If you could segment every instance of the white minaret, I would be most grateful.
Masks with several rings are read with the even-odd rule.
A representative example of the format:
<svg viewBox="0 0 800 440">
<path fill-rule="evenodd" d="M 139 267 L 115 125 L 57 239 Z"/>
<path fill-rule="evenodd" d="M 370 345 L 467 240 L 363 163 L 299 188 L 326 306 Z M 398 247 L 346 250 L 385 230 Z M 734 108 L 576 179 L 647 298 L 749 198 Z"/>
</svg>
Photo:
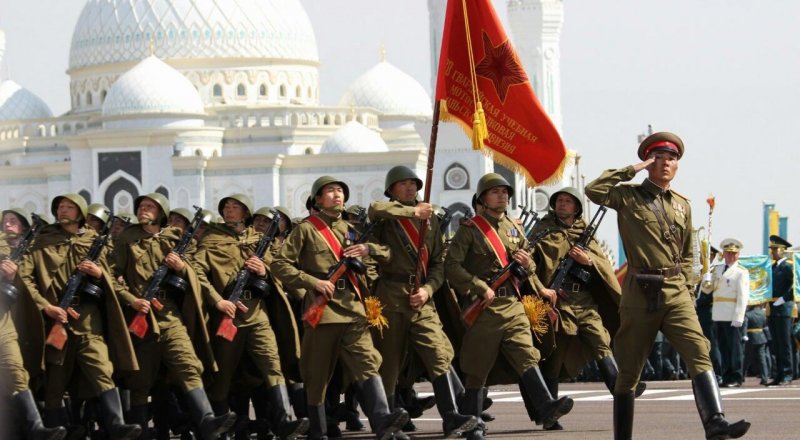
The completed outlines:
<svg viewBox="0 0 800 440">
<path fill-rule="evenodd" d="M 431 76 L 431 97 L 435 96 L 439 57 L 441 50 L 441 43 L 444 25 L 444 21 L 447 4 L 446 0 L 428 0 L 430 38 Z"/>
<path fill-rule="evenodd" d="M 511 37 L 515 48 L 532 83 L 535 93 L 559 131 L 562 131 L 562 122 L 560 88 L 560 35 L 564 18 L 563 0 L 507 0 L 507 7 Z"/>
<path fill-rule="evenodd" d="M 2 66 L 3 57 L 5 49 L 5 36 L 4 32 L 0 29 L 0 66 Z"/>
</svg>

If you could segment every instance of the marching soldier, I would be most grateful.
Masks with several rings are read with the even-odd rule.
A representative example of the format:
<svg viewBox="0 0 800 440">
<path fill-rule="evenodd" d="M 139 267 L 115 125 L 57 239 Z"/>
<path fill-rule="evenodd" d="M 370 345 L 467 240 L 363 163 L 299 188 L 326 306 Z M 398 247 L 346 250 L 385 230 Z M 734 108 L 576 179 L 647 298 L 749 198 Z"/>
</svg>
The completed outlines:
<svg viewBox="0 0 800 440">
<path fill-rule="evenodd" d="M 789 242 L 777 235 L 771 235 L 769 245 L 773 261 L 772 269 L 773 295 L 772 302 L 769 307 L 768 326 L 772 337 L 776 360 L 776 374 L 769 386 L 782 386 L 790 384 L 793 378 L 792 365 L 792 315 L 794 307 L 793 296 L 794 288 L 793 263 L 784 255 L 785 249 L 792 246 Z"/>
<path fill-rule="evenodd" d="M 172 227 L 178 228 L 180 231 L 182 233 L 186 231 L 190 225 L 194 216 L 192 212 L 185 208 L 174 208 L 176 209 L 171 209 L 168 217 L 167 224 Z"/>
<path fill-rule="evenodd" d="M 109 219 L 109 209 L 105 205 L 98 203 L 88 205 L 87 211 L 86 226 L 92 228 L 96 233 L 101 233 L 105 225 Z"/>
<path fill-rule="evenodd" d="M 270 281 L 267 265 L 272 260 L 272 253 L 267 250 L 262 258 L 254 255 L 263 234 L 256 232 L 250 225 L 252 218 L 252 202 L 245 194 L 235 194 L 219 200 L 218 210 L 225 223 L 210 229 L 195 255 L 196 264 L 209 280 L 203 287 L 209 290 L 208 296 L 229 308 L 223 312 L 229 316 L 234 315 L 234 325 L 239 329 L 231 341 L 217 336 L 214 345 L 215 356 L 220 366 L 209 389 L 209 398 L 217 414 L 227 413 L 230 387 L 242 355 L 247 352 L 267 385 L 267 397 L 273 412 L 271 424 L 281 439 L 294 439 L 308 430 L 308 419 L 289 420 L 289 399 L 278 349 L 278 342 L 267 312 L 267 296 L 283 305 L 281 316 L 289 318 L 291 334 L 282 334 L 281 338 L 292 338 L 294 348 L 300 345 L 285 295 Z M 239 301 L 244 307 L 234 304 L 222 295 L 229 296 L 231 287 L 236 283 L 237 274 L 242 268 L 249 271 L 262 283 L 252 283 L 245 288 Z M 237 307 L 241 309 L 242 313 L 236 313 Z M 297 351 L 294 355 L 296 365 Z"/>
<path fill-rule="evenodd" d="M 501 354 L 510 365 L 521 384 L 521 392 L 527 394 L 535 409 L 535 424 L 553 423 L 572 409 L 573 400 L 566 396 L 554 401 L 539 370 L 540 352 L 534 347 L 531 331 L 531 323 L 520 300 L 519 282 L 528 282 L 541 295 L 552 303 L 555 292 L 544 287 L 535 274 L 535 266 L 527 251 L 528 242 L 515 222 L 505 215 L 513 189 L 501 174 L 489 173 L 479 179 L 476 198 L 486 211 L 460 227 L 450 245 L 445 263 L 446 277 L 456 291 L 473 299 L 479 299 L 484 309 L 472 326 L 468 328 L 462 342 L 460 361 L 465 377 L 467 407 L 472 415 L 479 416 L 483 409 L 484 387 L 490 372 Z M 495 290 L 487 282 L 513 260 L 527 272 L 527 279 L 510 278 Z M 483 439 L 484 427 L 480 425 L 468 434 L 468 439 Z"/>
<path fill-rule="evenodd" d="M 558 395 L 558 382 L 560 377 L 575 378 L 582 370 L 586 363 L 594 360 L 609 391 L 613 394 L 618 372 L 610 346 L 611 341 L 608 329 L 616 330 L 619 320 L 617 312 L 621 289 L 610 263 L 596 241 L 592 241 L 587 249 L 576 245 L 587 226 L 583 218 L 582 197 L 576 188 L 566 187 L 550 195 L 550 210 L 538 223 L 531 234 L 539 239 L 532 252 L 539 279 L 548 281 L 555 278 L 559 265 L 564 258 L 571 257 L 577 264 L 572 268 L 585 271 L 590 275 L 589 282 L 584 282 L 573 274 L 569 274 L 556 302 L 560 320 L 555 342 L 555 349 L 543 363 L 543 373 L 552 397 Z M 544 425 L 545 430 L 558 430 L 564 428 L 556 421 L 554 425 Z M 635 394 L 640 395 L 645 391 L 643 382 Z"/>
<path fill-rule="evenodd" d="M 721 373 L 724 387 L 740 387 L 744 381 L 743 360 L 744 336 L 742 327 L 749 299 L 750 289 L 749 272 L 738 264 L 739 253 L 742 245 L 737 239 L 724 239 L 721 244 L 723 252 L 724 264 L 715 265 L 711 272 L 713 278 L 708 282 L 703 284 L 702 292 L 713 294 L 712 316 L 721 357 Z"/>
<path fill-rule="evenodd" d="M 128 387 L 131 391 L 131 415 L 143 425 L 148 420 L 147 405 L 148 395 L 159 375 L 160 365 L 165 365 L 171 383 L 181 388 L 198 430 L 199 437 L 205 440 L 214 439 L 233 425 L 236 416 L 232 413 L 215 417 L 203 386 L 201 375 L 204 369 L 202 358 L 211 369 L 216 368 L 207 332 L 199 279 L 194 268 L 172 250 L 183 235 L 175 228 L 166 226 L 169 212 L 169 201 L 160 193 L 152 193 L 136 198 L 134 202 L 138 223 L 125 229 L 118 239 L 114 254 L 114 267 L 124 282 L 119 284 L 119 294 L 136 314 L 145 314 L 147 329 L 143 338 L 134 337 L 134 345 L 141 370 L 128 379 Z M 161 308 L 151 307 L 151 300 L 144 297 L 153 273 L 163 263 L 170 269 L 166 279 L 155 294 Z M 190 244 L 185 253 L 190 256 L 194 251 L 194 246 Z M 218 309 L 225 309 L 225 304 L 213 303 Z"/>
<path fill-rule="evenodd" d="M 0 369 L 6 376 L 0 383 L 3 387 L 0 398 L 5 399 L 11 395 L 27 437 L 32 439 L 55 440 L 63 439 L 67 432 L 63 426 L 45 428 L 42 421 L 32 393 L 29 387 L 29 375 L 25 369 L 15 326 L 12 318 L 11 307 L 18 299 L 22 286 L 18 277 L 18 265 L 8 258 L 17 247 L 22 237 L 32 225 L 30 213 L 20 208 L 10 208 L 2 212 L 2 234 L 0 234 Z M 1 414 L 0 419 L 6 427 L 0 432 L 10 436 L 15 434 L 9 432 L 15 419 L 8 414 Z"/>
<path fill-rule="evenodd" d="M 289 289 L 305 288 L 309 293 L 305 296 L 306 308 L 322 313 L 309 318 L 316 321 L 306 326 L 302 343 L 301 373 L 305 386 L 311 424 L 309 439 L 326 439 L 326 415 L 323 401 L 328 380 L 339 358 L 361 388 L 361 405 L 370 419 L 377 439 L 388 440 L 408 421 L 408 414 L 402 409 L 390 410 L 378 370 L 382 359 L 373 345 L 367 325 L 365 308 L 361 300 L 361 284 L 349 265 L 345 274 L 334 284 L 328 279 L 327 271 L 344 257 L 355 258 L 369 255 L 370 246 L 363 244 L 352 245 L 353 234 L 349 226 L 342 218 L 342 212 L 349 195 L 349 188 L 345 183 L 330 176 L 324 176 L 317 179 L 312 186 L 313 203 L 319 207 L 319 214 L 310 216 L 294 229 L 271 264 L 271 272 Z"/>
<path fill-rule="evenodd" d="M 689 284 L 692 269 L 691 212 L 689 201 L 670 187 L 684 151 L 683 141 L 673 133 L 659 132 L 648 137 L 640 144 L 638 152 L 641 163 L 616 170 L 608 170 L 586 187 L 586 194 L 593 202 L 617 210 L 619 230 L 629 260 L 629 269 L 624 281 L 620 307 L 620 328 L 615 337 L 615 356 L 620 367 L 614 393 L 614 430 L 616 439 L 628 439 L 632 437 L 635 389 L 643 366 L 652 346 L 657 331 L 661 329 L 686 362 L 692 381 L 696 404 L 707 438 L 739 438 L 747 432 L 751 423 L 743 420 L 732 424 L 725 420 L 718 387 L 709 356 L 709 343 L 701 331 L 695 311 Z M 646 169 L 649 177 L 640 185 L 618 185 L 633 178 L 637 173 Z"/>
<path fill-rule="evenodd" d="M 418 354 L 431 379 L 438 409 L 443 420 L 443 431 L 446 439 L 457 433 L 473 429 L 477 423 L 476 417 L 458 414 L 454 393 L 449 376 L 450 366 L 454 355 L 452 347 L 443 330 L 431 296 L 444 283 L 443 260 L 443 244 L 439 230 L 438 218 L 432 215 L 432 205 L 417 201 L 417 193 L 422 187 L 422 181 L 412 170 L 404 166 L 396 166 L 387 173 L 384 193 L 390 201 L 370 204 L 369 214 L 372 221 L 380 221 L 371 240 L 373 245 L 386 248 L 388 252 L 375 252 L 375 259 L 379 266 L 379 276 L 374 293 L 385 306 L 384 313 L 388 321 L 388 328 L 384 329 L 376 340 L 376 345 L 383 358 L 380 371 L 390 404 L 394 399 L 394 392 L 403 362 L 411 348 Z M 428 227 L 424 232 L 419 230 L 421 220 L 429 220 Z M 417 248 L 421 232 L 424 236 L 424 246 L 421 251 Z M 422 258 L 422 273 L 417 273 L 417 260 Z"/>
<path fill-rule="evenodd" d="M 55 197 L 51 204 L 51 211 L 57 222 L 42 228 L 20 268 L 20 277 L 39 312 L 27 317 L 31 326 L 39 329 L 29 344 L 32 353 L 37 353 L 38 363 L 44 362 L 45 387 L 45 424 L 52 427 L 69 425 L 69 414 L 63 403 L 64 392 L 80 370 L 93 396 L 98 396 L 104 415 L 103 425 L 108 436 L 117 439 L 134 439 L 143 431 L 139 425 L 124 423 L 120 395 L 112 379 L 115 367 L 124 372 L 134 372 L 138 367 L 119 301 L 113 287 L 114 283 L 106 258 L 107 247 L 94 262 L 86 258 L 98 234 L 85 226 L 87 208 L 85 200 L 79 194 L 66 194 Z M 72 274 L 80 271 L 86 276 L 86 281 L 78 290 L 67 310 L 59 306 Z M 53 345 L 45 345 L 45 331 L 60 323 L 66 332 L 66 342 L 60 349 Z"/>
</svg>

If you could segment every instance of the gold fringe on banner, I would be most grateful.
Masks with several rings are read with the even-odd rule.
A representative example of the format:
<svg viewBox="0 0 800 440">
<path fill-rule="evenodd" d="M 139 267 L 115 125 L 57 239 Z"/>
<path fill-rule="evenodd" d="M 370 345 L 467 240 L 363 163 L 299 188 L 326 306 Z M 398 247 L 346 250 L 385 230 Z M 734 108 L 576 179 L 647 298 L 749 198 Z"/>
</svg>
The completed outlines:
<svg viewBox="0 0 800 440">
<path fill-rule="evenodd" d="M 522 302 L 526 314 L 530 322 L 533 333 L 540 336 L 548 332 L 548 325 L 547 314 L 551 307 L 549 303 L 537 297 L 526 295 L 522 297 Z"/>
<path fill-rule="evenodd" d="M 383 329 L 388 327 L 388 319 L 381 313 L 384 307 L 379 299 L 373 296 L 368 296 L 365 300 L 366 317 L 370 327 L 376 328 L 382 334 Z"/>
</svg>

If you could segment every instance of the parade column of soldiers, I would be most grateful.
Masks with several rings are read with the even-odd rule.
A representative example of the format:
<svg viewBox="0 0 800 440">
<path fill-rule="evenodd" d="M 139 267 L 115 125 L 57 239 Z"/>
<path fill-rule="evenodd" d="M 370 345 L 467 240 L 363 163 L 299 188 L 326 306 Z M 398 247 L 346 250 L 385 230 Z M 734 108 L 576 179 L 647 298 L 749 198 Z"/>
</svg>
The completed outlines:
<svg viewBox="0 0 800 440">
<path fill-rule="evenodd" d="M 465 432 L 469 439 L 483 439 L 491 417 L 485 411 L 488 385 L 518 383 L 531 420 L 548 430 L 563 429 L 558 420 L 573 409 L 572 398 L 558 395 L 558 380 L 574 377 L 587 362 L 596 361 L 613 398 L 615 439 L 632 438 L 634 399 L 645 389 L 639 375 L 659 328 L 681 354 L 691 374 L 696 403 L 707 438 L 738 438 L 747 432 L 750 423 L 725 421 L 707 340 L 700 329 L 689 288 L 691 215 L 688 201 L 670 187 L 684 148 L 680 138 L 670 133 L 656 133 L 640 144 L 640 164 L 606 172 L 586 188 L 589 199 L 618 211 L 618 223 L 631 268 L 621 288 L 597 242 L 575 246 L 587 227 L 580 192 L 566 187 L 552 195 L 549 212 L 528 235 L 507 212 L 514 189 L 500 174 L 490 173 L 480 177 L 473 203 L 478 216 L 463 221 L 446 251 L 432 206 L 416 198 L 424 183 L 409 167 L 395 166 L 386 176 L 385 193 L 389 199 L 369 205 L 370 227 L 351 225 L 343 217 L 350 190 L 344 181 L 326 175 L 313 182 L 308 217 L 292 228 L 285 208 L 254 210 L 249 197 L 237 193 L 218 201 L 223 223 L 212 223 L 210 211 L 171 210 L 167 198 L 155 192 L 135 199 L 136 221 L 116 221 L 102 204 L 87 206 L 81 195 L 67 194 L 56 197 L 50 206 L 57 223 L 41 227 L 19 266 L 7 259 L 32 219 L 21 209 L 4 210 L 0 270 L 4 285 L 16 285 L 21 292 L 14 308 L 0 302 L 0 362 L 10 381 L 2 396 L 11 396 L 20 415 L 15 427 L 30 438 L 54 439 L 86 436 L 76 418 L 99 403 L 101 431 L 112 439 L 167 438 L 177 420 L 166 416 L 187 409 L 187 428 L 205 440 L 248 431 L 236 423 L 236 411 L 246 423 L 251 396 L 257 413 L 280 438 L 294 438 L 308 431 L 309 439 L 324 439 L 337 434 L 338 415 L 325 412 L 326 389 L 333 380 L 356 395 L 378 439 L 407 438 L 401 429 L 410 420 L 407 411 L 394 405 L 405 359 L 416 357 L 423 367 L 431 382 L 446 438 Z M 773 239 L 775 294 L 771 316 L 776 328 L 790 328 L 791 314 L 782 323 L 781 307 L 791 301 L 791 267 L 781 253 L 788 243 Z M 586 279 L 569 277 L 559 293 L 546 287 L 567 257 L 591 276 Z M 545 348 L 528 309 L 533 300 L 542 306 L 555 343 Z M 88 280 L 68 305 L 60 303 L 75 273 Z M 377 300 L 388 328 L 371 328 L 373 300 Z M 65 345 L 45 344 L 45 336 L 64 324 Z M 110 229 L 116 239 L 88 260 L 93 244 L 108 242 L 101 234 Z M 640 185 L 619 185 L 646 168 L 649 177 Z M 271 222 L 281 223 L 277 239 L 260 255 L 272 231 Z M 234 296 L 232 287 L 242 273 L 252 281 Z M 442 328 L 455 325 L 464 340 L 448 339 Z M 434 294 L 452 297 L 453 307 L 434 305 Z M 232 321 L 235 333 L 216 332 L 222 321 Z M 153 276 L 168 268 L 164 282 L 152 288 Z M 457 303 L 479 313 L 463 320 Z M 44 400 L 44 416 L 40 418 L 34 399 Z M 120 400 L 119 383 L 131 394 Z M 792 379 L 785 374 L 774 378 L 778 384 Z M 235 389 L 250 388 L 241 400 Z M 358 420 L 352 401 L 346 407 Z M 497 282 L 504 270 L 513 275 Z M 289 401 L 298 420 L 291 421 Z M 156 432 L 147 429 L 152 416 Z M 332 378 L 338 362 L 341 375 Z"/>
</svg>

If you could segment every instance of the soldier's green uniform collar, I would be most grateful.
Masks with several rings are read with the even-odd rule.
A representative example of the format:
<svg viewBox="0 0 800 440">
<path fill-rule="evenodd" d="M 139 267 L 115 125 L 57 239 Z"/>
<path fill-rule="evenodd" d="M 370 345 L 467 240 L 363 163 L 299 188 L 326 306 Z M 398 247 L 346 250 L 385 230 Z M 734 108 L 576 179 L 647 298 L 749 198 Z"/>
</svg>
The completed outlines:
<svg viewBox="0 0 800 440">
<path fill-rule="evenodd" d="M 343 219 L 341 215 L 335 216 L 331 216 L 322 211 L 321 211 L 317 214 L 319 218 L 320 218 L 329 226 L 330 226 L 339 221 Z"/>
<path fill-rule="evenodd" d="M 649 178 L 645 178 L 645 179 L 641 185 L 641 187 L 652 194 L 652 195 L 657 197 L 663 193 L 666 194 L 670 193 L 669 189 L 665 190 L 653 182 Z"/>
<path fill-rule="evenodd" d="M 506 217 L 506 215 L 501 216 L 503 217 L 497 218 L 489 214 L 482 214 L 482 218 L 483 217 L 495 228 L 499 227 L 499 225 Z"/>
</svg>

